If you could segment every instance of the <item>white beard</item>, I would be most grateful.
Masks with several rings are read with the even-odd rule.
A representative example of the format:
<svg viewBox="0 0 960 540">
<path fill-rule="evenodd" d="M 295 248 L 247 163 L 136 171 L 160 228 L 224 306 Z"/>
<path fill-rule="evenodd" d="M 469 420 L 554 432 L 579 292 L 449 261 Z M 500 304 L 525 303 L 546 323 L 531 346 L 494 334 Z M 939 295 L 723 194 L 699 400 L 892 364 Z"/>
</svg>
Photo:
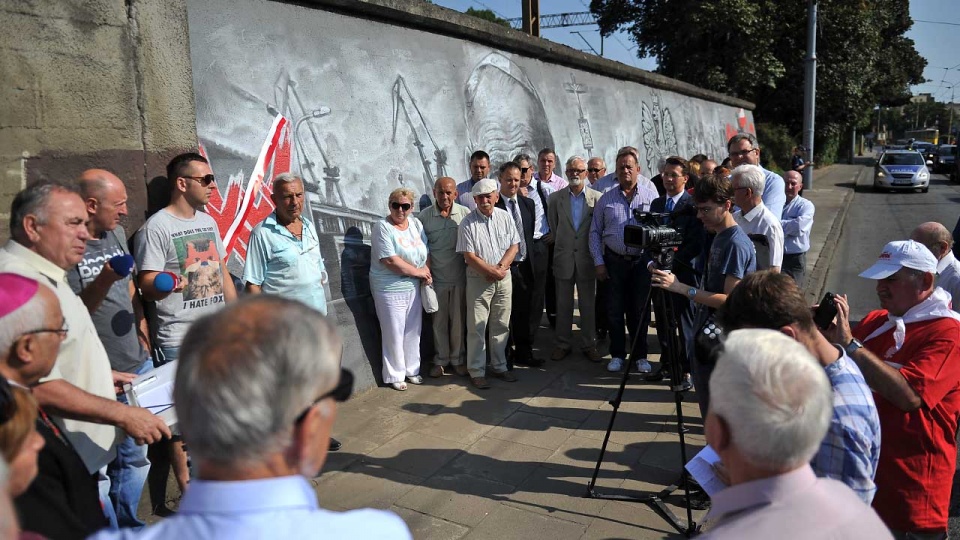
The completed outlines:
<svg viewBox="0 0 960 540">
<path fill-rule="evenodd" d="M 568 183 L 572 186 L 579 186 L 583 184 L 583 180 L 578 177 L 577 177 L 570 179 L 568 177 Z"/>
</svg>

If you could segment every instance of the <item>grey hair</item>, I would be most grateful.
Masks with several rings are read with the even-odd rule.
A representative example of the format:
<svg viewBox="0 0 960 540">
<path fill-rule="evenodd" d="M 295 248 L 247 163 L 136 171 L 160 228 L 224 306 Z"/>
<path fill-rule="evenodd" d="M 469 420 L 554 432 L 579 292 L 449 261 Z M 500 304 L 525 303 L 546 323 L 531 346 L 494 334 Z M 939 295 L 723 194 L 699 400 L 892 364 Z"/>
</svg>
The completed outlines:
<svg viewBox="0 0 960 540">
<path fill-rule="evenodd" d="M 724 420 L 729 427 L 732 442 L 741 454 L 753 465 L 772 470 L 792 469 L 810 461 L 818 449 L 827 431 L 832 414 L 832 391 L 824 370 L 802 344 L 774 330 L 760 329 L 740 329 L 729 334 L 710 380 L 710 411 Z"/>
<path fill-rule="evenodd" d="M 762 169 L 756 165 L 745 164 L 734 168 L 731 172 L 731 181 L 737 182 L 741 188 L 748 188 L 752 190 L 754 198 L 760 198 L 764 192 L 765 182 L 765 175 Z"/>
<path fill-rule="evenodd" d="M 191 452 L 201 459 L 224 465 L 240 465 L 259 462 L 271 454 L 282 451 L 291 444 L 295 418 L 319 396 L 335 387 L 339 377 L 339 362 L 342 344 L 334 329 L 320 313 L 297 301 L 266 295 L 256 295 L 247 297 L 195 322 L 184 339 L 176 377 L 174 396 L 179 422 Z"/>
<path fill-rule="evenodd" d="M 515 156 L 512 161 L 519 165 L 522 161 L 526 161 L 531 167 L 535 167 L 536 163 L 533 159 L 529 154 L 522 153 Z"/>
<path fill-rule="evenodd" d="M 303 184 L 302 176 L 291 172 L 286 172 L 275 176 L 272 183 L 272 187 L 275 192 L 280 185 L 290 183 L 297 181 Z"/>
<path fill-rule="evenodd" d="M 77 186 L 57 181 L 41 181 L 29 185 L 16 195 L 11 205 L 10 220 L 10 233 L 12 238 L 22 243 L 26 241 L 26 232 L 23 225 L 25 218 L 29 215 L 34 215 L 41 224 L 46 223 L 49 217 L 46 210 L 47 205 L 52 194 L 59 191 L 77 194 L 81 193 Z"/>
<path fill-rule="evenodd" d="M 755 135 L 749 133 L 743 132 L 745 133 L 739 133 L 735 135 L 728 140 L 727 147 L 728 151 L 731 146 L 736 143 L 740 142 L 741 140 L 745 140 L 749 141 L 752 147 L 759 149 L 760 147 L 758 140 Z"/>
<path fill-rule="evenodd" d="M 48 303 L 38 291 L 23 305 L 4 316 L 0 318 L 0 356 L 7 353 L 15 342 L 26 333 L 43 327 L 46 320 L 46 312 L 49 307 Z"/>
<path fill-rule="evenodd" d="M 582 156 L 576 155 L 574 155 L 567 159 L 566 163 L 565 164 L 566 168 L 571 166 L 573 162 L 578 160 L 583 161 L 586 165 L 586 161 Z"/>
</svg>

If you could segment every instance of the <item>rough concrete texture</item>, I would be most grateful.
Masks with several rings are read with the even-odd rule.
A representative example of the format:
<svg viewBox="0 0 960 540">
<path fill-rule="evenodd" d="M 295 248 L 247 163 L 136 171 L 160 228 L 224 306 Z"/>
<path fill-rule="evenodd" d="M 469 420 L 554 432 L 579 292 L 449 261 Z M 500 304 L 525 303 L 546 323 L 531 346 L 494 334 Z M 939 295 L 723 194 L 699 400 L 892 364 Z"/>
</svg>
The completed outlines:
<svg viewBox="0 0 960 540">
<path fill-rule="evenodd" d="M 182 2 L 154 0 L 34 1 L 0 0 L 0 12 L 6 25 L 0 41 L 0 101 L 9 105 L 0 109 L 0 215 L 0 240 L 8 235 L 8 211 L 13 195 L 29 181 L 41 179 L 70 180 L 85 168 L 97 166 L 113 170 L 126 182 L 130 198 L 129 229 L 142 223 L 146 200 L 147 171 L 158 172 L 169 155 L 195 146 L 193 100 L 186 27 L 186 11 Z M 148 86 L 151 90 L 144 96 L 142 89 Z"/>
</svg>

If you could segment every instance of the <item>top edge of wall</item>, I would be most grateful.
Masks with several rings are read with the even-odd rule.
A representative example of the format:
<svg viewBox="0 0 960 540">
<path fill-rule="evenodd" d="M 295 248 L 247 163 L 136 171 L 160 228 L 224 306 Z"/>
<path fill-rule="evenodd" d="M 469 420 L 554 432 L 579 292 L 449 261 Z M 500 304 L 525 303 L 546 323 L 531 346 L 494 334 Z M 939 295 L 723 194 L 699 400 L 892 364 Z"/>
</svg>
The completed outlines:
<svg viewBox="0 0 960 540">
<path fill-rule="evenodd" d="M 503 27 L 494 23 L 426 2 L 406 0 L 275 0 L 280 2 L 327 10 L 462 39 L 531 57 L 542 61 L 580 69 L 599 74 L 693 97 L 754 111 L 755 105 L 751 102 L 702 88 L 671 78 L 600 57 L 584 53 L 564 45 L 544 39 L 532 37 L 520 31 Z"/>
</svg>

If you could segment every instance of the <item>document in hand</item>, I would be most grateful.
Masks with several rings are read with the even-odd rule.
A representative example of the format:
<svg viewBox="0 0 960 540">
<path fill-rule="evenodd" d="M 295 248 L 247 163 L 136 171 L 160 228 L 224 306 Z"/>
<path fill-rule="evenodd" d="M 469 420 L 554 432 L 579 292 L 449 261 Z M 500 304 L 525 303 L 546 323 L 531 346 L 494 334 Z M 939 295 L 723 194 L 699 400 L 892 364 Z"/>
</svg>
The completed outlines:
<svg viewBox="0 0 960 540">
<path fill-rule="evenodd" d="M 720 458 L 712 448 L 708 445 L 686 464 L 685 468 L 689 473 L 700 485 L 708 495 L 712 497 L 716 493 L 728 487 L 716 474 L 714 469 L 714 465 L 720 462 Z"/>
<path fill-rule="evenodd" d="M 160 416 L 169 427 L 176 424 L 177 420 L 173 402 L 173 392 L 177 361 L 168 363 L 137 377 L 133 382 L 124 386 L 129 405 L 146 408 L 154 414 Z"/>
</svg>

